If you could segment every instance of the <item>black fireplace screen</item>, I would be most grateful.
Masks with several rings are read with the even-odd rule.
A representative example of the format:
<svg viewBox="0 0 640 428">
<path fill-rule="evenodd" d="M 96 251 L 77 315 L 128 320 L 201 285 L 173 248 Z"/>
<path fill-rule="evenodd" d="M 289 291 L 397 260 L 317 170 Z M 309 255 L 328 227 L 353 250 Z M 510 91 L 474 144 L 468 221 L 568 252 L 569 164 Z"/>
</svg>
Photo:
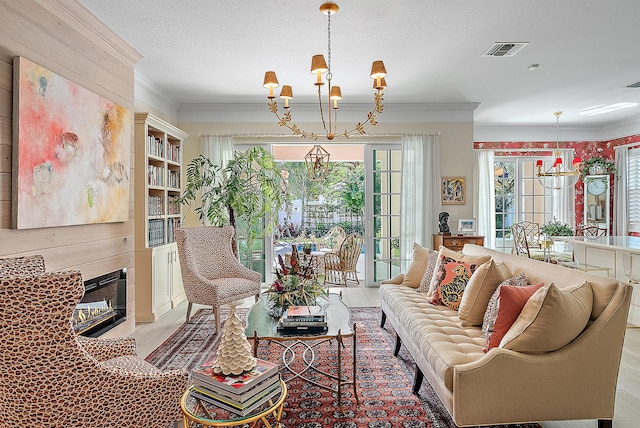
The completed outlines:
<svg viewBox="0 0 640 428">
<path fill-rule="evenodd" d="M 94 338 L 98 336 L 126 320 L 126 268 L 84 281 L 85 293 L 83 298 L 74 311 L 72 323 L 75 333 Z"/>
</svg>

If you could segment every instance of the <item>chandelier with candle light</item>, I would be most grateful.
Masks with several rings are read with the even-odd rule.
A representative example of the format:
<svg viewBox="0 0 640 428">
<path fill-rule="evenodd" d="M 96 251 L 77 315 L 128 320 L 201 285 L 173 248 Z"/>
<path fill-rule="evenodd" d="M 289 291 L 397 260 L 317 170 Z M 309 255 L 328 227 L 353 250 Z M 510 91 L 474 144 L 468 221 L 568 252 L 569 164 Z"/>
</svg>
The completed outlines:
<svg viewBox="0 0 640 428">
<path fill-rule="evenodd" d="M 269 89 L 268 102 L 269 110 L 277 117 L 279 125 L 289 128 L 294 135 L 316 140 L 320 137 L 324 137 L 328 140 L 332 140 L 337 137 L 343 137 L 348 138 L 353 135 L 361 135 L 366 133 L 366 129 L 377 124 L 377 119 L 384 107 L 382 103 L 384 95 L 382 91 L 386 88 L 386 72 L 383 61 L 379 60 L 373 62 L 370 77 L 375 80 L 373 84 L 374 94 L 374 104 L 373 109 L 369 111 L 365 120 L 354 125 L 352 129 L 337 134 L 337 124 L 338 102 L 342 97 L 340 86 L 332 85 L 333 76 L 331 70 L 331 16 L 336 14 L 340 8 L 334 3 L 328 2 L 321 5 L 318 9 L 327 16 L 328 24 L 327 36 L 328 44 L 328 63 L 323 54 L 313 55 L 311 66 L 311 73 L 316 75 L 317 79 L 314 84 L 317 88 L 320 116 L 325 134 L 320 134 L 313 132 L 308 132 L 299 128 L 293 121 L 289 101 L 293 98 L 292 87 L 288 85 L 283 85 L 279 97 L 284 100 L 283 114 L 280 114 L 277 101 L 275 101 L 274 90 L 279 84 L 275 71 L 266 71 L 264 81 L 264 87 Z M 327 120 L 325 120 L 325 110 L 321 91 L 325 83 L 321 77 L 325 74 L 328 98 L 326 100 Z"/>
<path fill-rule="evenodd" d="M 559 118 L 563 111 L 558 111 L 554 113 L 556 120 L 556 134 L 557 132 L 556 148 L 553 152 L 554 162 L 552 166 L 545 171 L 542 170 L 543 162 L 540 158 L 536 162 L 538 181 L 546 188 L 557 190 L 574 186 L 578 181 L 580 174 L 581 159 L 577 157 L 573 159 L 572 168 L 569 169 L 564 166 L 559 148 Z"/>
</svg>

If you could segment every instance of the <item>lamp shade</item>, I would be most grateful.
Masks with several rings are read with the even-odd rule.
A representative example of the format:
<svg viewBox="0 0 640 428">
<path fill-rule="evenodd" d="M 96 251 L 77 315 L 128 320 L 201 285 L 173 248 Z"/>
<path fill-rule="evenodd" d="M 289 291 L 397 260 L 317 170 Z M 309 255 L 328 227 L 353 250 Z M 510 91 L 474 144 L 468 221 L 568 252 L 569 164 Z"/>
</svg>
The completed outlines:
<svg viewBox="0 0 640 428">
<path fill-rule="evenodd" d="M 280 98 L 285 99 L 293 99 L 292 88 L 290 85 L 283 85 L 281 90 L 280 97 Z"/>
<path fill-rule="evenodd" d="M 340 100 L 342 99 L 341 90 L 339 86 L 333 86 L 331 89 L 330 95 L 330 99 L 333 100 Z"/>
<path fill-rule="evenodd" d="M 371 76 L 372 79 L 382 78 L 386 77 L 387 73 L 382 60 L 377 60 L 372 63 Z"/>
<path fill-rule="evenodd" d="M 322 73 L 328 72 L 328 68 L 324 57 L 321 53 L 312 57 L 311 71 L 309 71 L 313 74 Z"/>
<path fill-rule="evenodd" d="M 386 89 L 387 87 L 386 81 L 384 78 L 380 78 L 380 82 L 378 85 L 378 79 L 374 79 L 373 84 L 373 89 L 382 90 Z"/>
<path fill-rule="evenodd" d="M 263 84 L 265 88 L 274 88 L 279 86 L 279 83 L 277 79 L 276 74 L 274 71 L 268 71 L 265 73 L 264 84 Z"/>
</svg>

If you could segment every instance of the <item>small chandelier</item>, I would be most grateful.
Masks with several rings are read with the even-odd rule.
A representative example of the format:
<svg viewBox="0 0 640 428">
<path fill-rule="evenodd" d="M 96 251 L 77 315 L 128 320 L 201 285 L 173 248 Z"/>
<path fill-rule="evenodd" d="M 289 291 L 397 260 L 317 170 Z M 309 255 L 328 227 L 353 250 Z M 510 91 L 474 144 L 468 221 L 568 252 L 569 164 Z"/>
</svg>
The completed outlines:
<svg viewBox="0 0 640 428">
<path fill-rule="evenodd" d="M 577 183 L 580 173 L 581 159 L 577 157 L 573 159 L 572 168 L 568 169 L 564 167 L 559 148 L 559 118 L 563 111 L 558 111 L 553 113 L 556 117 L 556 129 L 557 133 L 556 148 L 553 152 L 554 162 L 552 166 L 546 171 L 542 171 L 543 162 L 540 158 L 536 162 L 538 181 L 546 188 L 558 190 L 560 189 L 572 187 Z"/>
<path fill-rule="evenodd" d="M 325 134 L 319 134 L 302 130 L 292 121 L 291 109 L 289 105 L 289 100 L 293 99 L 292 87 L 288 85 L 283 85 L 279 97 L 284 100 L 284 113 L 280 115 L 273 91 L 279 84 L 275 71 L 266 71 L 264 81 L 264 87 L 269 89 L 268 102 L 269 110 L 277 117 L 279 125 L 289 128 L 294 135 L 299 135 L 303 138 L 309 138 L 316 140 L 320 137 L 324 137 L 328 140 L 332 140 L 336 137 L 343 137 L 348 138 L 353 135 L 361 135 L 366 133 L 366 129 L 377 124 L 377 117 L 383 110 L 383 91 L 386 87 L 386 72 L 383 61 L 379 60 L 373 62 L 370 77 L 375 80 L 373 84 L 374 94 L 374 108 L 368 112 L 366 120 L 358 123 L 350 130 L 346 130 L 340 134 L 336 134 L 338 103 L 342 98 L 340 86 L 332 86 L 331 57 L 331 16 L 337 13 L 339 9 L 338 5 L 329 1 L 321 5 L 319 9 L 323 14 L 327 15 L 328 23 L 328 63 L 322 54 L 313 55 L 311 66 L 311 73 L 316 75 L 318 80 L 313 84 L 317 87 L 320 116 Z M 328 93 L 327 106 L 328 125 L 325 119 L 321 89 L 326 84 L 322 80 L 322 74 L 326 73 L 327 93 Z"/>
<path fill-rule="evenodd" d="M 329 163 L 330 155 L 324 148 L 319 145 L 315 145 L 305 156 L 305 161 L 309 178 L 313 181 L 323 181 L 327 176 L 329 169 Z"/>
</svg>

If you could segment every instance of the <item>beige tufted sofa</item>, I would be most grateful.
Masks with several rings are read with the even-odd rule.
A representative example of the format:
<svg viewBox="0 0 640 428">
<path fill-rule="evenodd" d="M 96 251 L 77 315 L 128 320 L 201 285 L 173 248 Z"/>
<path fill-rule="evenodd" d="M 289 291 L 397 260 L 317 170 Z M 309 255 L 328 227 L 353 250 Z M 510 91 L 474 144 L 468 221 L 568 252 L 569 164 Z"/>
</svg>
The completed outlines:
<svg viewBox="0 0 640 428">
<path fill-rule="evenodd" d="M 590 320 L 582 333 L 570 343 L 556 351 L 537 354 L 518 352 L 498 347 L 485 353 L 481 350 L 487 341 L 481 337 L 481 326 L 463 327 L 455 310 L 430 304 L 426 295 L 402 284 L 383 284 L 380 289 L 382 316 L 382 327 L 387 319 L 396 331 L 398 340 L 396 354 L 401 345 L 405 346 L 417 364 L 415 392 L 419 390 L 423 375 L 434 389 L 458 426 L 468 426 L 564 420 L 597 419 L 599 427 L 612 427 L 617 379 L 630 302 L 632 287 L 618 281 L 573 270 L 564 267 L 500 252 L 467 243 L 462 252 L 471 255 L 490 255 L 496 263 L 504 263 L 514 275 L 524 271 L 530 283 L 552 282 L 561 289 L 587 280 L 593 291 L 593 304 Z"/>
</svg>

